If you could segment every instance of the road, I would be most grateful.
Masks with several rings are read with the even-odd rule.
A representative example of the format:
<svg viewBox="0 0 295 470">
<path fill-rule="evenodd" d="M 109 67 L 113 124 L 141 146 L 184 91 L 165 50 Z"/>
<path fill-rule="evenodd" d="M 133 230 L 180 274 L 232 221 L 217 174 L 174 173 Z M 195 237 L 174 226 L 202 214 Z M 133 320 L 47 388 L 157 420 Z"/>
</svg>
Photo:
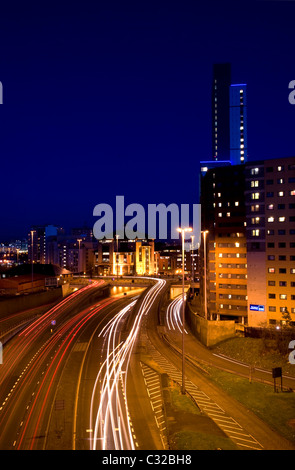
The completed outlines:
<svg viewBox="0 0 295 470">
<path fill-rule="evenodd" d="M 294 450 L 295 446 L 276 433 L 253 413 L 211 382 L 202 369 L 202 363 L 209 364 L 240 375 L 245 375 L 245 365 L 229 361 L 225 358 L 214 355 L 209 349 L 204 347 L 191 333 L 189 328 L 185 327 L 185 352 L 186 356 L 185 369 L 186 390 L 191 394 L 201 410 L 209 416 L 229 436 L 236 442 L 241 449 L 278 450 Z M 176 298 L 170 305 L 166 312 L 165 325 L 159 328 L 156 316 L 150 317 L 147 322 L 146 331 L 147 337 L 150 342 L 149 352 L 162 368 L 181 385 L 182 381 L 182 324 L 180 310 L 183 302 Z M 260 374 L 269 381 L 269 375 L 262 371 L 255 372 Z"/>
<path fill-rule="evenodd" d="M 165 372 L 181 384 L 181 356 L 182 326 L 180 313 L 182 304 L 179 298 L 171 303 L 165 318 L 165 326 L 159 326 L 158 320 L 161 297 L 167 287 L 166 281 L 154 278 L 154 284 L 145 289 L 134 290 L 97 299 L 95 293 L 99 291 L 103 281 L 96 281 L 71 295 L 34 320 L 5 345 L 2 364 L 0 368 L 0 449 L 35 450 L 134 450 L 138 449 L 159 450 L 167 449 L 160 377 L 157 369 Z M 186 388 L 204 412 L 228 435 L 242 448 L 279 450 L 295 448 L 271 430 L 252 413 L 211 383 L 199 367 L 206 362 L 239 374 L 245 373 L 243 364 L 233 363 L 224 358 L 216 356 L 200 344 L 186 327 L 185 332 L 186 356 Z M 153 365 L 144 360 L 151 357 Z"/>
<path fill-rule="evenodd" d="M 0 423 L 1 427 L 0 444 L 0 449 L 35 449 L 44 439 L 44 431 L 51 409 L 55 387 L 62 369 L 62 365 L 72 344 L 79 331 L 92 315 L 86 307 L 91 297 L 102 285 L 103 281 L 97 281 L 79 290 L 56 305 L 26 327 L 5 345 L 3 353 L 3 363 L 0 367 L 0 398 Z"/>
<path fill-rule="evenodd" d="M 137 384 L 141 382 L 129 371 L 129 365 L 139 334 L 142 320 L 152 305 L 155 298 L 160 296 L 160 291 L 166 281 L 156 280 L 154 284 L 142 292 L 143 289 L 135 289 L 95 301 L 94 291 L 100 288 L 102 281 L 97 281 L 76 292 L 53 307 L 33 321 L 7 343 L 4 348 L 3 363 L 0 368 L 0 422 L 1 428 L 0 449 L 35 450 L 60 449 L 67 450 L 126 449 L 131 450 L 139 448 L 130 417 L 127 400 L 127 376 Z M 131 399 L 132 404 L 137 403 L 139 397 L 135 394 Z M 144 419 L 146 429 L 148 425 L 148 414 Z"/>
</svg>

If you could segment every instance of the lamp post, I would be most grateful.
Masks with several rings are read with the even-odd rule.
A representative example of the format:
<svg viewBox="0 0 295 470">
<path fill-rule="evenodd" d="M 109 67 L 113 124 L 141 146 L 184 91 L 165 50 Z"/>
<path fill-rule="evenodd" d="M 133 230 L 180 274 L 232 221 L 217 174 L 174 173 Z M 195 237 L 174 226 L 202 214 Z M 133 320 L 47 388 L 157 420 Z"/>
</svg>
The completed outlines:
<svg viewBox="0 0 295 470">
<path fill-rule="evenodd" d="M 117 271 L 117 283 L 118 281 L 118 273 L 119 267 L 118 262 L 119 264 L 118 253 L 118 240 L 119 236 L 117 233 L 116 237 L 117 247 L 116 257 Z"/>
<path fill-rule="evenodd" d="M 203 235 L 204 243 L 204 308 L 205 318 L 207 319 L 207 277 L 207 264 L 206 241 L 206 236 L 209 232 L 207 229 L 206 231 L 202 231 Z"/>
<path fill-rule="evenodd" d="M 80 267 L 81 261 L 80 257 L 81 259 L 80 252 L 80 246 L 82 239 L 77 239 L 77 240 L 79 244 L 78 259 L 78 270 L 80 273 Z M 82 269 L 81 270 L 82 272 Z"/>
<path fill-rule="evenodd" d="M 34 276 L 33 271 L 34 254 L 33 243 L 33 238 L 34 230 L 31 230 L 31 256 L 32 260 L 31 258 L 32 275 L 32 291 L 33 289 L 33 280 Z"/>
<path fill-rule="evenodd" d="M 192 293 L 194 297 L 194 258 L 193 253 L 194 247 L 193 242 L 194 244 L 194 235 L 191 236 L 192 242 L 192 246 L 191 261 L 191 265 L 192 281 Z"/>
<path fill-rule="evenodd" d="M 185 311 L 184 290 L 184 244 L 185 232 L 192 232 L 192 228 L 178 228 L 177 231 L 181 233 L 182 237 L 182 301 L 183 299 L 182 306 L 182 394 L 185 394 L 185 354 L 184 349 L 185 317 Z"/>
</svg>

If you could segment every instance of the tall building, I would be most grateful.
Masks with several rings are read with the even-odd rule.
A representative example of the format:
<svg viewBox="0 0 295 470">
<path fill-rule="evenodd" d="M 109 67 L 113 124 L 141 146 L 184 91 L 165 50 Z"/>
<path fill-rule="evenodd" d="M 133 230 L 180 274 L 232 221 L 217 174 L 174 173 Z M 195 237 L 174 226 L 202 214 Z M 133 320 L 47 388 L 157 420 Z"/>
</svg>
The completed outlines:
<svg viewBox="0 0 295 470">
<path fill-rule="evenodd" d="M 210 319 L 232 319 L 253 326 L 279 325 L 289 322 L 295 325 L 295 163 L 295 158 L 291 157 L 253 162 L 208 170 L 202 180 L 201 194 L 202 214 L 202 231 L 208 230 L 206 244 L 202 244 L 200 252 L 200 266 L 203 270 L 201 292 L 204 307 L 206 299 Z"/>
<path fill-rule="evenodd" d="M 201 295 L 203 302 L 203 311 L 206 310 L 207 319 L 234 319 L 241 323 L 245 322 L 247 315 L 247 266 L 246 239 L 244 191 L 244 168 L 241 164 L 237 166 L 221 167 L 209 170 L 202 180 L 201 195 L 202 219 L 202 232 L 208 231 L 207 235 L 202 237 L 202 241 L 200 253 Z"/>
<path fill-rule="evenodd" d="M 32 226 L 28 234 L 28 259 L 30 263 L 37 263 L 44 264 L 48 263 L 47 250 L 47 243 L 50 238 L 59 234 L 63 232 L 63 228 L 51 225 L 38 225 Z"/>
<path fill-rule="evenodd" d="M 229 101 L 230 109 L 230 162 L 234 165 L 247 161 L 247 149 L 248 145 L 247 138 L 247 88 L 246 84 L 232 84 L 230 87 L 230 103 Z"/>
<path fill-rule="evenodd" d="M 285 321 L 284 317 L 290 315 L 292 321 L 295 325 L 295 157 L 289 158 L 275 159 L 249 163 L 245 167 L 247 230 L 248 298 L 248 310 L 249 324 L 255 326 L 270 324 L 279 325 Z"/>
<path fill-rule="evenodd" d="M 236 165 L 247 161 L 248 142 L 247 135 L 247 84 L 231 84 L 231 65 L 227 63 L 220 64 L 214 64 L 213 69 L 212 96 L 212 131 L 212 154 L 211 159 L 205 160 L 200 162 L 201 169 L 200 174 L 201 178 L 209 169 L 224 166 Z"/>
<path fill-rule="evenodd" d="M 213 69 L 212 98 L 212 161 L 221 160 L 230 160 L 230 111 L 229 107 L 230 101 L 230 94 L 229 94 L 231 82 L 231 66 L 228 62 L 224 64 L 214 64 Z"/>
</svg>

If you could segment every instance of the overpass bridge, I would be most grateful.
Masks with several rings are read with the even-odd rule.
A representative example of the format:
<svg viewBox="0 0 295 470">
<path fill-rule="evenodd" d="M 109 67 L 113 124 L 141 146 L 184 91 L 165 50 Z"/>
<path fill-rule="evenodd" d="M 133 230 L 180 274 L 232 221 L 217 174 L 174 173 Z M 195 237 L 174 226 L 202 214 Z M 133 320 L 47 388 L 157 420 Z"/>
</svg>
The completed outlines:
<svg viewBox="0 0 295 470">
<path fill-rule="evenodd" d="M 98 278 L 105 280 L 110 286 L 115 287 L 115 286 L 122 287 L 139 287 L 146 288 L 154 284 L 157 277 L 149 276 L 114 276 L 102 276 Z M 170 286 L 170 299 L 173 299 L 182 293 L 182 281 L 177 278 L 163 278 Z M 189 281 L 185 281 L 185 292 L 190 288 L 191 284 Z"/>
</svg>

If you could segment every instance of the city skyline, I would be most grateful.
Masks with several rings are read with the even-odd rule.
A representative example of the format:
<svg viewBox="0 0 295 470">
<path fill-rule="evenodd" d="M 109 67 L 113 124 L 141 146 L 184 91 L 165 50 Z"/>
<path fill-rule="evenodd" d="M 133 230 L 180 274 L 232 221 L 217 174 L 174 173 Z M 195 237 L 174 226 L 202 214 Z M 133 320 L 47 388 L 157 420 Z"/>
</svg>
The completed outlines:
<svg viewBox="0 0 295 470">
<path fill-rule="evenodd" d="M 2 61 L 0 80 L 3 86 L 3 104 L 0 108 L 2 169 L 2 191 L 5 201 L 1 216 L 0 239 L 24 238 L 30 225 L 45 223 L 70 226 L 94 223 L 93 208 L 100 203 L 114 204 L 115 195 L 124 195 L 127 203 L 196 203 L 198 196 L 199 161 L 211 159 L 211 100 L 212 70 L 214 63 L 230 62 L 232 66 L 232 83 L 247 83 L 248 115 L 248 160 L 288 157 L 294 155 L 292 134 L 295 108 L 288 100 L 288 85 L 294 78 L 291 27 L 293 2 L 254 2 L 233 11 L 227 3 L 195 6 L 192 1 L 181 7 L 172 3 L 148 7 L 131 3 L 127 6 L 114 3 L 114 8 L 99 6 L 80 11 L 73 6 L 71 12 L 61 6 L 56 17 L 54 5 L 50 12 L 41 7 L 12 11 L 8 5 L 3 11 L 0 46 Z M 242 35 L 246 27 L 251 31 L 251 37 Z M 178 167 L 182 168 L 186 178 L 180 179 Z M 150 183 L 153 175 L 159 180 L 157 185 Z"/>
<path fill-rule="evenodd" d="M 97 450 L 96 463 L 122 465 L 197 465 L 201 450 L 295 450 L 295 151 L 294 140 L 295 108 L 294 23 L 295 1 L 251 0 L 244 2 L 148 1 L 91 0 L 87 2 L 6 2 L 0 13 L 0 176 L 1 198 L 0 239 L 0 450 Z"/>
</svg>

